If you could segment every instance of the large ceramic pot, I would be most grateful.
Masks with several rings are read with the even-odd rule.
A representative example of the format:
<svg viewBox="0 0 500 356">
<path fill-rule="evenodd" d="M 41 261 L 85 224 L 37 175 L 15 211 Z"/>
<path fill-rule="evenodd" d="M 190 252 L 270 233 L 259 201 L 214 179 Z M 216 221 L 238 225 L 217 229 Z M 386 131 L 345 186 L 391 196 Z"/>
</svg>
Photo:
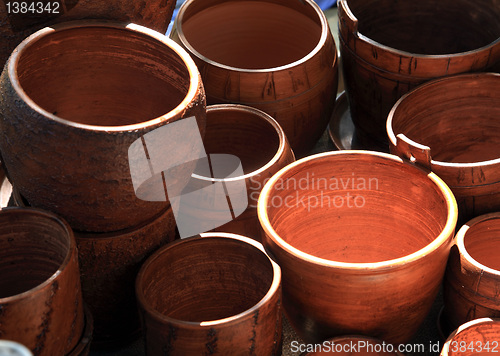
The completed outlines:
<svg viewBox="0 0 500 356">
<path fill-rule="evenodd" d="M 455 246 L 451 250 L 444 281 L 444 297 L 443 322 L 449 332 L 464 323 L 477 318 L 489 317 L 500 318 L 500 295 L 498 291 L 500 284 L 500 213 L 492 213 L 475 218 L 460 228 L 456 236 Z"/>
<path fill-rule="evenodd" d="M 291 324 L 305 341 L 317 343 L 336 335 L 354 334 L 372 336 L 391 343 L 406 343 L 416 332 L 428 313 L 440 287 L 451 245 L 457 219 L 457 206 L 451 191 L 440 178 L 392 155 L 365 151 L 340 151 L 319 154 L 302 159 L 289 165 L 273 176 L 263 189 L 258 202 L 258 216 L 265 233 L 264 244 L 283 270 L 283 305 Z"/>
<path fill-rule="evenodd" d="M 500 319 L 481 318 L 473 320 L 462 325 L 447 339 L 439 356 L 483 356 L 494 355 L 500 352 Z"/>
<path fill-rule="evenodd" d="M 72 230 L 67 223 L 50 213 L 35 209 L 21 208 L 8 208 L 0 211 L 0 338 L 18 342 L 24 345 L 37 356 L 70 355 L 74 349 L 79 348 L 85 327 L 85 320 L 80 281 L 77 249 Z"/>
<path fill-rule="evenodd" d="M 463 224 L 472 218 L 486 213 L 500 211 L 500 121 L 500 74 L 487 73 L 466 74 L 438 79 L 424 84 L 403 96 L 394 106 L 387 119 L 387 129 L 391 152 L 433 171 L 444 180 L 454 193 L 459 207 L 459 225 Z"/>
<path fill-rule="evenodd" d="M 92 0 L 58 0 L 54 1 L 32 2 L 12 1 L 4 2 L 0 8 L 0 35 L 2 42 L 0 49 L 0 66 L 2 66 L 15 47 L 23 40 L 31 34 L 44 27 L 71 20 L 92 19 L 113 20 L 125 23 L 134 23 L 165 33 L 172 15 L 176 1 L 172 0 L 108 0 L 104 1 Z"/>
<path fill-rule="evenodd" d="M 469 72 L 500 71 L 500 8 L 496 0 L 480 0 L 472 2 L 467 0 L 442 0 L 438 2 L 431 0 L 408 1 L 388 0 L 339 0 L 339 37 L 345 85 L 351 112 L 358 138 L 366 147 L 387 151 L 388 145 L 385 129 L 386 118 L 392 107 L 402 95 L 426 81 L 440 77 Z"/>
<path fill-rule="evenodd" d="M 204 130 L 206 113 L 204 91 L 196 66 L 187 53 L 175 43 L 159 33 L 140 26 L 98 22 L 78 22 L 64 24 L 40 30 L 21 43 L 12 54 L 1 77 L 0 102 L 0 147 L 3 164 L 11 181 L 32 206 L 52 211 L 63 217 L 77 230 L 98 232 L 119 230 L 139 225 L 151 219 L 169 206 L 163 187 L 161 166 L 169 162 L 177 166 L 178 177 L 190 177 L 195 165 L 183 165 L 186 153 L 191 154 L 199 145 Z M 182 135 L 168 135 L 175 138 L 149 145 L 149 136 L 194 121 L 194 129 L 182 129 Z M 160 189 L 150 194 L 139 194 L 143 181 L 152 179 Z"/>
<path fill-rule="evenodd" d="M 320 8 L 311 0 L 296 1 L 282 0 L 249 1 L 235 0 L 188 0 L 181 7 L 175 21 L 175 28 L 171 36 L 183 46 L 192 56 L 199 68 L 207 95 L 207 104 L 228 103 L 238 103 L 256 107 L 271 115 L 283 128 L 295 153 L 299 156 L 305 155 L 314 145 L 326 128 L 334 106 L 338 81 L 336 48 L 327 20 Z"/>
<path fill-rule="evenodd" d="M 282 344 L 281 291 L 281 268 L 267 256 L 261 244 L 249 238 L 227 233 L 207 233 L 200 236 L 188 238 L 169 244 L 150 257 L 142 267 L 136 282 L 136 289 L 143 325 L 147 355 L 167 354 L 174 355 L 281 355 Z"/>
</svg>

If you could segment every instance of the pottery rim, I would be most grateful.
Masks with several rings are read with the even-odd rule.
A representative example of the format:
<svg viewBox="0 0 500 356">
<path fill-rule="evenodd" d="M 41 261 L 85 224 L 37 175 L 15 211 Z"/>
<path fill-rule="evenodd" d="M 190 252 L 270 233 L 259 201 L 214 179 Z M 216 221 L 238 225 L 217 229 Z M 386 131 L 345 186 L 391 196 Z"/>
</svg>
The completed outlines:
<svg viewBox="0 0 500 356">
<path fill-rule="evenodd" d="M 30 108 L 46 118 L 64 125 L 73 127 L 84 130 L 110 132 L 131 131 L 153 126 L 166 121 L 175 121 L 175 116 L 182 113 L 196 97 L 200 82 L 197 68 L 194 62 L 185 50 L 172 40 L 158 32 L 145 27 L 131 23 L 128 24 L 119 22 L 102 20 L 77 20 L 58 24 L 46 27 L 36 32 L 25 39 L 19 44 L 13 52 L 7 63 L 8 75 L 14 89 L 19 96 Z M 46 36 L 50 36 L 54 32 L 87 27 L 98 27 L 119 30 L 123 30 L 156 40 L 160 46 L 168 46 L 182 60 L 189 74 L 190 82 L 188 91 L 181 103 L 172 110 L 159 117 L 148 120 L 140 123 L 117 126 L 102 126 L 78 123 L 57 116 L 44 109 L 33 101 L 26 93 L 19 82 L 17 74 L 17 66 L 20 57 L 26 49 L 30 47 L 33 43 Z"/>
<path fill-rule="evenodd" d="M 456 329 L 446 340 L 443 347 L 440 355 L 448 355 L 450 350 L 449 350 L 451 342 L 452 342 L 455 336 L 469 328 L 485 323 L 500 323 L 500 319 L 485 317 L 486 318 L 481 318 L 472 320 L 463 324 Z"/>
<path fill-rule="evenodd" d="M 390 52 L 398 56 L 411 57 L 431 59 L 438 59 L 449 58 L 453 59 L 483 51 L 485 51 L 491 48 L 500 43 L 500 36 L 494 41 L 484 46 L 468 51 L 446 54 L 440 54 L 430 55 L 417 53 L 413 53 L 401 50 L 388 46 L 382 44 L 366 36 L 359 32 L 357 27 L 358 23 L 358 19 L 354 15 L 348 5 L 348 0 L 338 0 L 345 4 L 344 8 L 348 18 L 352 24 L 354 29 L 353 34 L 357 37 L 362 41 L 379 48 L 385 51 Z"/>
<path fill-rule="evenodd" d="M 66 269 L 72 258 L 73 251 L 76 251 L 76 244 L 72 229 L 70 227 L 63 219 L 49 212 L 35 208 L 13 207 L 6 207 L 8 208 L 3 208 L 1 214 L 16 214 L 21 213 L 24 215 L 31 214 L 29 215 L 41 216 L 56 223 L 64 229 L 65 234 L 68 238 L 69 242 L 67 251 L 63 261 L 55 272 L 43 282 L 36 286 L 28 290 L 21 293 L 4 298 L 0 298 L 0 303 L 10 303 L 27 298 L 43 289 L 50 284 Z"/>
<path fill-rule="evenodd" d="M 320 7 L 313 0 L 299 0 L 302 2 L 312 7 L 317 14 L 320 21 L 321 29 L 321 33 L 319 41 L 312 51 L 300 59 L 291 63 L 284 65 L 270 68 L 250 69 L 234 67 L 217 62 L 210 59 L 200 53 L 187 41 L 182 28 L 179 24 L 182 24 L 183 18 L 186 10 L 194 0 L 186 0 L 180 8 L 175 20 L 174 25 L 180 40 L 187 49 L 202 61 L 209 64 L 222 69 L 238 72 L 255 73 L 263 73 L 279 71 L 289 69 L 306 62 L 320 51 L 325 45 L 330 34 L 328 22 Z M 334 58 L 338 58 L 336 54 Z"/>
<path fill-rule="evenodd" d="M 429 81 L 404 94 L 394 105 L 388 115 L 386 123 L 386 129 L 390 142 L 394 145 L 396 145 L 397 139 L 392 125 L 394 116 L 396 111 L 403 101 L 405 100 L 415 92 L 423 90 L 425 91 L 427 87 L 437 85 L 443 81 L 457 80 L 467 78 L 486 76 L 493 78 L 497 76 L 500 81 L 500 73 L 467 73 L 451 76 L 453 77 L 445 77 Z M 432 158 L 432 147 L 431 150 L 431 165 L 454 168 L 468 168 L 479 167 L 492 166 L 500 164 L 500 157 L 495 159 L 476 162 L 460 163 L 446 162 L 434 160 Z M 407 137 L 406 138 L 409 142 L 415 142 Z M 417 145 L 421 146 L 420 144 L 416 143 Z"/>
<path fill-rule="evenodd" d="M 275 174 L 266 184 L 261 192 L 258 203 L 258 217 L 265 234 L 284 251 L 295 258 L 319 266 L 346 270 L 354 272 L 366 271 L 398 268 L 415 261 L 436 251 L 438 247 L 445 243 L 448 238 L 454 234 L 456 224 L 458 216 L 458 210 L 456 201 L 450 189 L 435 173 L 426 171 L 418 167 L 405 162 L 400 158 L 390 154 L 372 151 L 352 150 L 346 150 L 344 151 L 334 151 L 321 153 L 304 158 L 288 165 Z M 430 243 L 421 249 L 406 256 L 384 261 L 376 262 L 363 262 L 359 263 L 334 261 L 318 257 L 304 252 L 294 247 L 283 239 L 274 229 L 269 220 L 267 209 L 270 192 L 275 183 L 291 170 L 306 162 L 327 157 L 341 155 L 354 155 L 360 155 L 358 154 L 373 156 L 394 161 L 403 164 L 407 164 L 414 169 L 426 175 L 438 187 L 446 201 L 447 210 L 448 210 L 446 223 L 440 234 Z"/>
<path fill-rule="evenodd" d="M 228 326 L 240 322 L 240 320 L 250 316 L 257 310 L 267 303 L 279 290 L 281 283 L 281 270 L 278 264 L 269 257 L 260 243 L 250 238 L 230 233 L 216 232 L 214 233 L 203 233 L 198 236 L 191 237 L 170 243 L 159 250 L 144 263 L 139 272 L 136 279 L 136 292 L 138 304 L 147 311 L 148 314 L 162 323 L 169 323 L 186 329 L 194 329 L 219 326 L 221 325 Z M 238 314 L 228 317 L 220 319 L 200 322 L 185 321 L 169 317 L 159 312 L 146 302 L 145 296 L 140 285 L 143 278 L 144 271 L 166 250 L 174 248 L 179 244 L 208 238 L 231 239 L 239 241 L 242 243 L 251 245 L 265 255 L 271 264 L 273 271 L 272 283 L 264 297 L 256 304 L 250 308 Z"/>
<path fill-rule="evenodd" d="M 191 177 L 206 181 L 215 182 L 230 182 L 240 180 L 242 180 L 256 176 L 264 172 L 276 164 L 279 159 L 283 156 L 285 149 L 285 144 L 287 141 L 285 134 L 281 126 L 277 122 L 277 121 L 268 114 L 256 108 L 244 105 L 236 104 L 218 104 L 207 106 L 207 118 L 210 111 L 237 111 L 250 113 L 264 120 L 274 128 L 278 136 L 279 142 L 279 146 L 275 154 L 265 165 L 254 171 L 240 176 L 225 178 L 214 178 L 202 176 L 193 173 Z"/>
</svg>

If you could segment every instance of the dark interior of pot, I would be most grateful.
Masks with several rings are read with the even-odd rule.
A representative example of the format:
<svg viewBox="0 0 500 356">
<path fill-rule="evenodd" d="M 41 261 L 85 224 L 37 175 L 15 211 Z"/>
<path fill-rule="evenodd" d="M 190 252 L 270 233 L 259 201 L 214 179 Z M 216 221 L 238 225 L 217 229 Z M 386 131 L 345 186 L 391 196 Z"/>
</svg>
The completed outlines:
<svg viewBox="0 0 500 356">
<path fill-rule="evenodd" d="M 318 14 L 309 4 L 299 1 L 238 1 L 222 2 L 206 1 L 202 7 L 194 5 L 187 9 L 182 19 L 182 31 L 188 43 L 199 53 L 212 61 L 229 66 L 245 69 L 261 69 L 278 67 L 292 63 L 299 60 L 309 54 L 319 43 L 321 36 L 322 28 Z"/>
<path fill-rule="evenodd" d="M 447 355 L 452 356 L 489 356 L 499 351 L 500 345 L 499 346 L 500 334 L 500 322 L 495 322 L 486 322 L 472 326 L 462 331 L 454 336 L 450 344 L 450 350 Z M 464 345 L 466 345 L 466 347 L 459 348 Z"/>
<path fill-rule="evenodd" d="M 171 111 L 180 104 L 188 93 L 190 82 L 190 77 L 187 67 L 178 55 L 166 45 L 147 36 L 123 29 L 116 29 L 108 27 L 83 27 L 56 31 L 40 39 L 28 47 L 20 54 L 17 71 L 21 87 L 34 102 L 47 111 L 61 118 L 78 123 L 100 126 L 117 126 L 141 123 L 157 118 Z"/>
<path fill-rule="evenodd" d="M 439 81 L 434 84 L 419 88 L 404 99 L 397 107 L 393 115 L 392 128 L 395 135 L 402 133 L 414 141 L 427 146 L 431 148 L 432 159 L 436 161 L 455 163 L 470 163 L 486 161 L 500 158 L 500 92 L 500 75 L 457 76 L 452 79 Z"/>
<path fill-rule="evenodd" d="M 314 256 L 338 262 L 365 263 L 381 262 L 407 256 L 425 247 L 438 237 L 445 227 L 449 212 L 444 194 L 434 182 L 421 170 L 411 165 L 383 157 L 366 154 L 349 153 L 340 155 L 332 155 L 314 159 L 289 169 L 273 186 L 270 192 L 267 211 L 270 223 L 278 235 L 286 242 L 299 250 Z"/>
<path fill-rule="evenodd" d="M 467 231 L 464 237 L 464 242 L 466 250 L 472 258 L 481 264 L 500 272 L 500 217 L 481 221 L 471 226 Z"/>
<path fill-rule="evenodd" d="M 461 0 L 443 0 L 437 1 L 431 0 L 409 1 L 387 0 L 348 0 L 347 3 L 354 16 L 358 19 L 358 32 L 365 36 L 384 45 L 400 50 L 416 54 L 434 55 L 458 53 L 475 50 L 496 41 L 500 36 L 500 8 L 495 0 L 479 0 L 475 1 Z"/>
<path fill-rule="evenodd" d="M 67 229 L 55 220 L 36 213 L 26 213 L 21 210 L 16 212 L 0 213 L 0 298 L 10 297 L 27 291 L 41 284 L 51 277 L 61 266 L 69 253 L 70 245 Z"/>
<path fill-rule="evenodd" d="M 264 253 L 253 246 L 235 240 L 224 238 L 204 238 L 196 240 L 186 241 L 166 250 L 143 271 L 143 277 L 140 281 L 141 292 L 145 297 L 146 303 L 161 314 L 180 321 L 197 322 L 218 320 L 236 315 L 250 309 L 260 301 L 267 293 L 272 284 L 274 274 L 272 264 Z"/>
<path fill-rule="evenodd" d="M 280 139 L 277 129 L 267 119 L 251 111 L 225 108 L 219 109 L 209 109 L 207 113 L 207 122 L 205 136 L 203 140 L 206 151 L 209 154 L 219 153 L 228 154 L 232 154 L 240 159 L 245 174 L 251 173 L 261 168 L 271 161 L 278 151 L 280 143 Z"/>
</svg>

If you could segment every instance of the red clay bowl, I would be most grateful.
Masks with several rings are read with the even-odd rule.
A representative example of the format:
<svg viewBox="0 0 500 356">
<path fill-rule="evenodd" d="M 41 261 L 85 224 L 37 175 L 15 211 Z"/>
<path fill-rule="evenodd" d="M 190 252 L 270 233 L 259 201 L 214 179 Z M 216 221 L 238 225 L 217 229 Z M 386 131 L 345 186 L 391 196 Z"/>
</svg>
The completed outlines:
<svg viewBox="0 0 500 356">
<path fill-rule="evenodd" d="M 442 350 L 439 356 L 490 356 L 500 353 L 500 319 L 480 318 L 468 322 L 462 325 L 450 335 L 446 341 Z"/>
</svg>

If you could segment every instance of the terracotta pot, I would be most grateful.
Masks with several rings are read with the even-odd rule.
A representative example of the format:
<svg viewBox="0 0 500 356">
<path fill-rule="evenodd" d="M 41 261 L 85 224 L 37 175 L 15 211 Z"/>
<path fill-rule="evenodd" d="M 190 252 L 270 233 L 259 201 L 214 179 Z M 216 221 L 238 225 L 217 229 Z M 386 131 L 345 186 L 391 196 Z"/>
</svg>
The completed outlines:
<svg viewBox="0 0 500 356">
<path fill-rule="evenodd" d="M 163 184 L 159 182 L 163 196 L 157 194 L 146 201 L 137 197 L 131 175 L 132 165 L 143 165 L 147 171 L 141 174 L 161 178 L 161 171 L 149 172 L 150 163 L 141 144 L 143 162 L 134 162 L 139 154 L 131 149 L 154 130 L 164 129 L 169 124 L 179 125 L 183 118 L 189 118 L 199 125 L 200 131 L 187 132 L 181 141 L 167 140 L 161 143 L 162 158 L 175 162 L 182 160 L 184 151 L 189 151 L 204 130 L 206 113 L 204 93 L 200 77 L 195 65 L 186 52 L 173 42 L 158 33 L 136 25 L 123 25 L 100 22 L 79 22 L 60 25 L 40 30 L 21 43 L 10 58 L 1 78 L 0 113 L 0 149 L 9 178 L 32 206 L 52 211 L 66 219 L 73 228 L 82 231 L 114 231 L 138 225 L 151 219 L 169 206 L 163 190 Z M 195 166 L 185 165 L 179 176 L 190 176 Z M 65 53 L 57 57 L 53 53 Z"/>
<path fill-rule="evenodd" d="M 157 355 L 164 353 L 171 355 L 240 355 L 244 354 L 263 355 L 280 355 L 282 347 L 281 290 L 281 274 L 279 266 L 267 256 L 261 244 L 249 238 L 227 233 L 207 233 L 197 237 L 188 238 L 169 244 L 150 257 L 142 267 L 137 279 L 136 288 L 146 344 L 146 354 Z"/>
<path fill-rule="evenodd" d="M 450 332 L 465 322 L 482 317 L 495 317 L 500 318 L 500 296 L 499 292 L 500 278 L 500 213 L 493 213 L 478 217 L 470 221 L 459 230 L 456 237 L 456 244 L 452 248 L 444 281 L 444 304 L 443 317 L 445 325 Z"/>
<path fill-rule="evenodd" d="M 88 233 L 75 231 L 76 242 L 78 249 L 82 288 L 84 300 L 89 306 L 94 316 L 94 329 L 93 346 L 106 346 L 112 344 L 122 344 L 129 341 L 131 336 L 138 333 L 140 329 L 140 324 L 136 306 L 137 304 L 134 287 L 136 277 L 140 267 L 149 256 L 159 248 L 175 239 L 175 222 L 171 207 L 159 216 L 140 226 L 130 229 L 107 233 Z M 25 206 L 26 202 L 15 187 L 13 193 L 14 202 L 19 206 Z"/>
<path fill-rule="evenodd" d="M 493 355 L 500 352 L 500 319 L 482 318 L 471 321 L 460 326 L 446 341 L 440 355 L 443 356 L 484 356 Z"/>
<path fill-rule="evenodd" d="M 402 95 L 426 81 L 431 79 L 460 73 L 473 72 L 500 71 L 500 8 L 495 0 L 480 0 L 472 2 L 465 0 L 444 0 L 438 2 L 431 0 L 411 1 L 383 0 L 339 0 L 339 37 L 345 85 L 352 116 L 358 137 L 365 146 L 386 151 L 388 144 L 385 129 L 386 118 L 392 107 Z"/>
<path fill-rule="evenodd" d="M 362 336 L 353 335 L 351 336 L 341 336 L 325 341 L 321 344 L 311 344 L 314 351 L 314 346 L 318 351 L 307 352 L 304 356 L 325 355 L 330 355 L 334 354 L 340 356 L 358 355 L 359 356 L 403 356 L 403 354 L 397 351 L 397 347 L 374 338 Z"/>
<path fill-rule="evenodd" d="M 144 1 L 116 0 L 97 1 L 89 0 L 60 0 L 51 2 L 43 1 L 43 11 L 36 2 L 32 3 L 35 8 L 29 9 L 31 2 L 27 2 L 28 8 L 23 15 L 21 11 L 22 2 L 8 2 L 0 7 L 0 35 L 2 42 L 0 49 L 0 64 L 3 68 L 4 63 L 15 47 L 24 39 L 41 28 L 62 22 L 66 22 L 71 20 L 92 19 L 114 20 L 129 23 L 130 22 L 145 26 L 160 32 L 165 33 L 172 15 L 176 0 L 152 0 Z"/>
<path fill-rule="evenodd" d="M 263 189 L 258 202 L 258 216 L 265 233 L 264 244 L 283 270 L 283 296 L 284 308 L 292 325 L 306 342 L 319 342 L 336 335 L 355 334 L 372 336 L 391 343 L 402 343 L 408 341 L 418 329 L 429 311 L 440 287 L 452 241 L 457 218 L 456 201 L 446 184 L 433 173 L 428 173 L 392 155 L 365 151 L 337 151 L 310 156 L 289 165 L 273 176 Z"/>
<path fill-rule="evenodd" d="M 500 124 L 497 119 L 500 115 L 500 74 L 481 73 L 462 75 L 434 80 L 423 85 L 402 97 L 395 105 L 388 116 L 387 127 L 391 152 L 433 171 L 446 182 L 455 195 L 459 208 L 459 223 L 462 224 L 476 216 L 490 212 L 500 211 Z"/>
<path fill-rule="evenodd" d="M 68 355 L 79 345 L 85 323 L 78 265 L 77 249 L 72 231 L 68 224 L 54 215 L 40 210 L 23 208 L 5 208 L 0 213 L 0 338 L 19 342 L 31 350 L 34 355 Z"/>
<path fill-rule="evenodd" d="M 207 123 L 205 136 L 203 141 L 207 154 L 215 154 L 220 153 L 234 155 L 240 159 L 244 175 L 230 177 L 231 182 L 239 181 L 246 185 L 248 206 L 242 213 L 233 220 L 215 229 L 214 231 L 229 232 L 239 234 L 259 240 L 261 239 L 261 229 L 257 215 L 257 200 L 263 186 L 277 171 L 295 160 L 294 154 L 282 129 L 276 121 L 267 114 L 257 109 L 241 105 L 227 104 L 207 106 Z M 211 211 L 202 211 L 199 201 L 193 212 L 193 217 L 215 213 Z M 201 180 L 214 182 L 220 178 L 226 178 L 214 176 L 216 178 L 202 177 Z"/>
<path fill-rule="evenodd" d="M 295 153 L 301 157 L 310 150 L 325 130 L 334 106 L 338 80 L 336 47 L 326 19 L 320 8 L 311 0 L 296 1 L 280 0 L 251 1 L 231 0 L 187 0 L 179 10 L 171 37 L 180 43 L 191 54 L 201 73 L 209 104 L 226 103 L 238 103 L 256 107 L 270 114 L 283 128 Z"/>
</svg>

